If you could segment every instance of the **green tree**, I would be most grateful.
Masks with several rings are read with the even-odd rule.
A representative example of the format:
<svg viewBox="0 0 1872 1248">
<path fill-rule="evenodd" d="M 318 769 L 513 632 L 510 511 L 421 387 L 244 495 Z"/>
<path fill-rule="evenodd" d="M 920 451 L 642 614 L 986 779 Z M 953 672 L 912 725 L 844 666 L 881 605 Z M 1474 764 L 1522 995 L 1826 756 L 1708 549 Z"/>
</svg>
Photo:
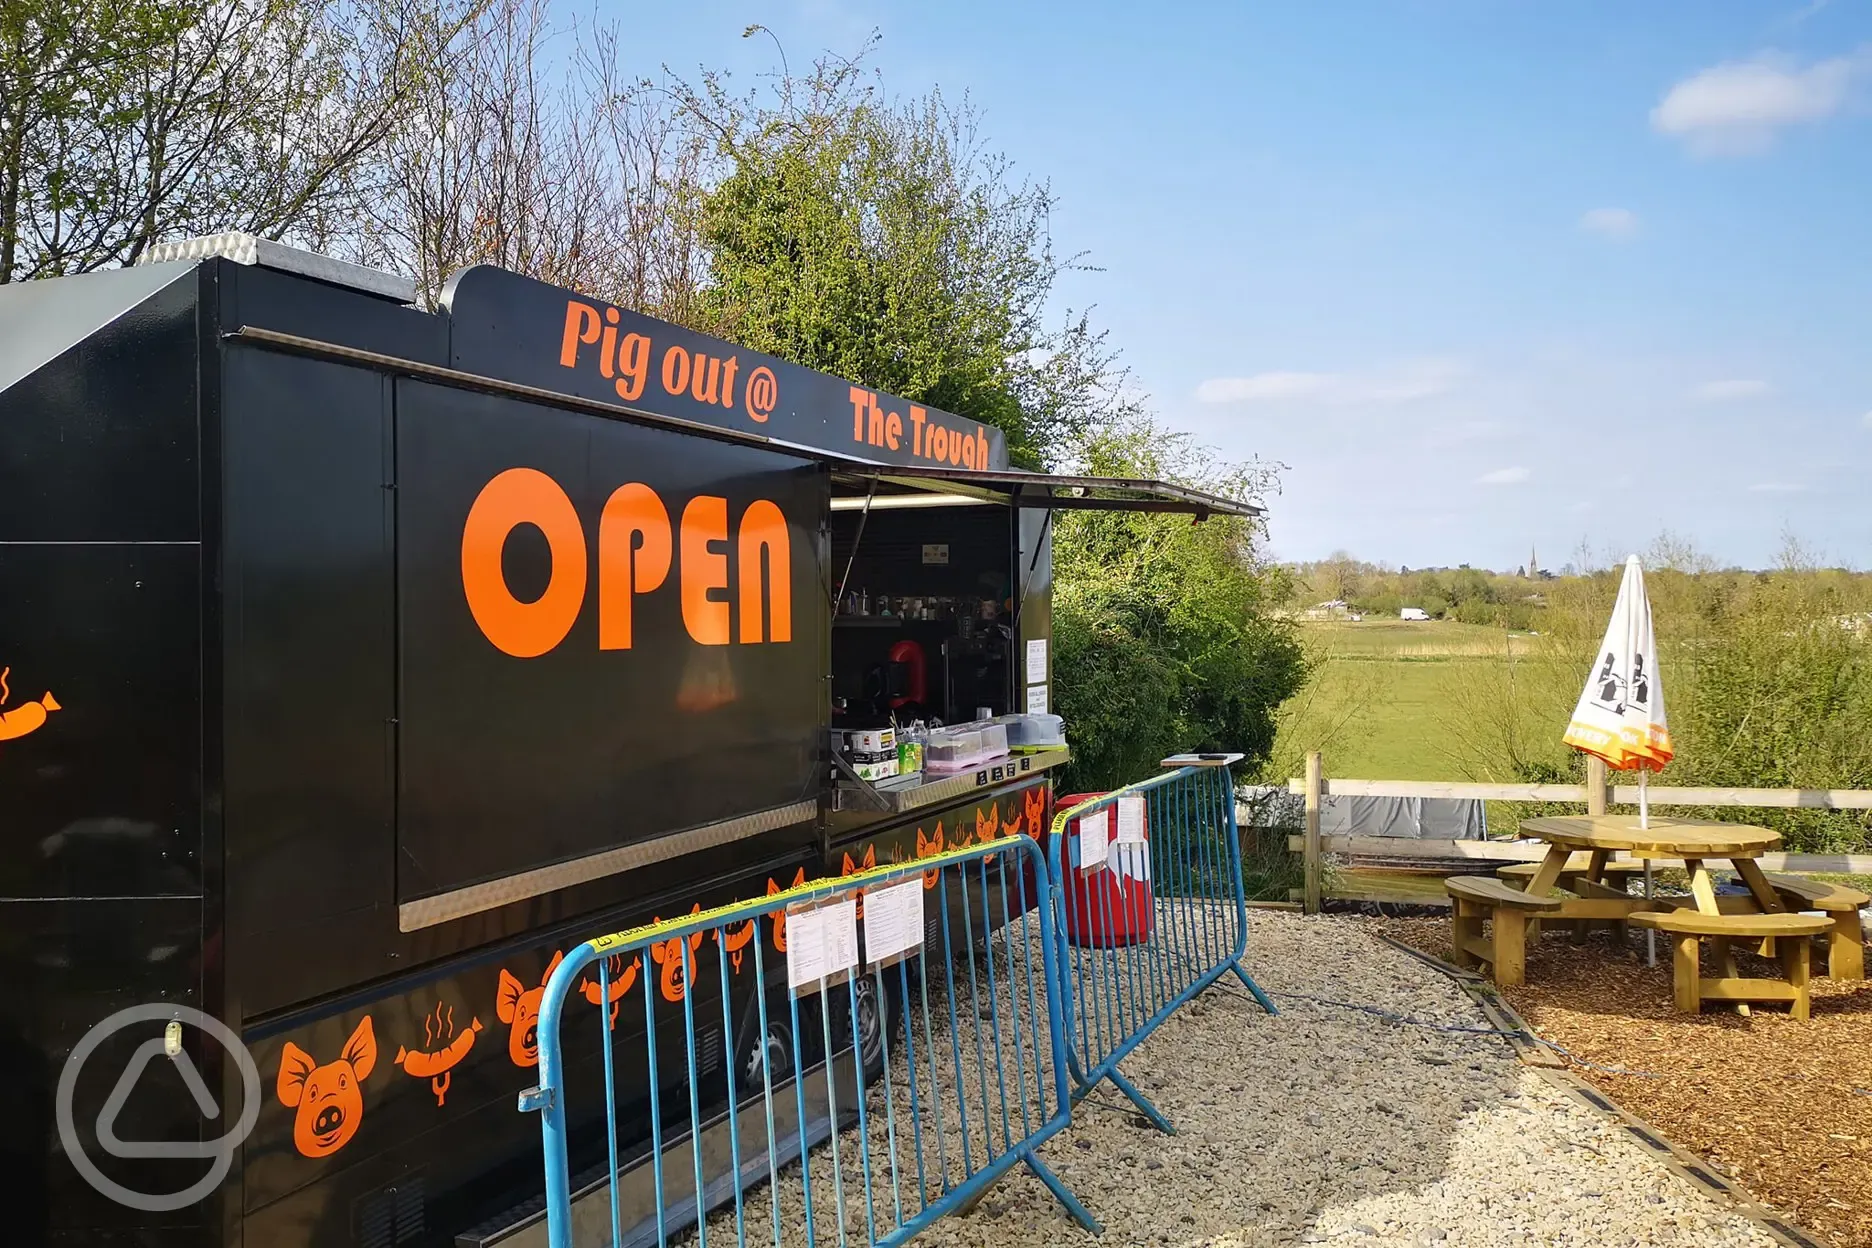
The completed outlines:
<svg viewBox="0 0 1872 1248">
<path fill-rule="evenodd" d="M 1187 518 L 1148 513 L 1060 512 L 1054 524 L 1054 631 L 1060 680 L 1056 696 L 1074 744 L 1075 758 L 1062 781 L 1074 790 L 1108 789 L 1152 773 L 1161 757 L 1186 750 L 1241 751 L 1257 764 L 1273 748 L 1278 708 L 1305 682 L 1307 663 L 1294 626 L 1272 610 L 1291 595 L 1286 572 L 1261 558 L 1259 522 L 1220 516 L 1193 525 Z M 1145 418 L 1136 417 L 1085 442 L 1077 465 L 1097 474 L 1171 479 L 1234 497 L 1256 497 L 1273 486 L 1276 470 L 1267 465 L 1231 465 Z"/>
<path fill-rule="evenodd" d="M 888 103 L 857 60 L 824 60 L 802 79 L 785 74 L 769 96 L 734 97 L 714 75 L 684 97 L 691 113 L 711 135 L 726 172 L 703 197 L 704 235 L 712 279 L 702 294 L 706 327 L 744 345 L 1000 427 L 1017 462 L 1036 465 L 1052 461 L 1066 444 L 1127 407 L 1112 354 L 1083 314 L 1068 314 L 1058 329 L 1045 320 L 1056 280 L 1072 263 L 1054 253 L 1048 231 L 1054 196 L 1045 185 L 1016 179 L 1008 162 L 984 149 L 971 105 L 951 106 L 938 92 L 906 103 Z"/>
<path fill-rule="evenodd" d="M 415 88 L 447 52 L 465 15 L 441 0 L 8 0 L 0 8 L 0 282 L 64 275 L 134 262 L 153 242 L 232 229 L 317 243 L 356 227 L 371 189 L 361 176 L 370 158 L 405 117 Z"/>
</svg>

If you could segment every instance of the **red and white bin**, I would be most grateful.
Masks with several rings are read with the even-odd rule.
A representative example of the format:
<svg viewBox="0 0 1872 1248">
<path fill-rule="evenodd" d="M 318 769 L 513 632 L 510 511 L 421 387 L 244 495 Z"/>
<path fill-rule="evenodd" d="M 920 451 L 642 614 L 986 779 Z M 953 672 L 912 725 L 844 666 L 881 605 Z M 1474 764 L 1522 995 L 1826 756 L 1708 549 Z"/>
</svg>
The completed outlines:
<svg viewBox="0 0 1872 1248">
<path fill-rule="evenodd" d="M 1067 839 L 1062 849 L 1062 889 L 1067 937 L 1073 946 L 1107 948 L 1135 945 L 1149 939 L 1154 929 L 1155 909 L 1150 870 L 1148 804 L 1143 815 L 1145 843 L 1124 845 L 1116 844 L 1116 804 L 1103 807 L 1107 823 L 1108 852 L 1106 868 L 1088 874 L 1083 871 L 1077 818 L 1068 820 L 1065 829 Z M 1107 796 L 1100 792 L 1059 797 L 1058 806 L 1063 809 Z"/>
</svg>

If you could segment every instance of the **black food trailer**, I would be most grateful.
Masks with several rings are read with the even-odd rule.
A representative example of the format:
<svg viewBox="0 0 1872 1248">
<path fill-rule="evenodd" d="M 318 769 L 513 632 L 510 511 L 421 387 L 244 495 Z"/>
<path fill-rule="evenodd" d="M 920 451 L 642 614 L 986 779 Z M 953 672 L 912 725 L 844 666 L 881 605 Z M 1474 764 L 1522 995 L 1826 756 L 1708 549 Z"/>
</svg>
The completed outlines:
<svg viewBox="0 0 1872 1248">
<path fill-rule="evenodd" d="M 315 1247 L 499 1243 L 539 1190 L 538 1124 L 514 1107 L 536 1061 L 539 990 L 561 950 L 604 932 L 1014 830 L 1041 833 L 1064 748 L 1027 749 L 940 774 L 886 777 L 834 734 L 1051 709 L 1049 517 L 1060 506 L 1242 512 L 1243 504 L 1159 483 L 1019 473 L 993 429 L 489 266 L 459 272 L 429 313 L 406 281 L 242 235 L 165 246 L 131 269 L 0 287 L 0 1035 L 11 1092 L 3 1122 L 7 1244 Z M 240 1043 L 218 1045 L 205 1026 L 160 1032 L 174 1062 L 148 1061 L 152 1023 L 119 1026 L 119 1011 L 148 1004 L 197 1011 Z M 764 1041 L 749 1007 L 736 1027 L 698 1023 L 701 1065 L 757 1060 Z M 617 990 L 679 994 L 714 962 L 622 967 Z"/>
</svg>

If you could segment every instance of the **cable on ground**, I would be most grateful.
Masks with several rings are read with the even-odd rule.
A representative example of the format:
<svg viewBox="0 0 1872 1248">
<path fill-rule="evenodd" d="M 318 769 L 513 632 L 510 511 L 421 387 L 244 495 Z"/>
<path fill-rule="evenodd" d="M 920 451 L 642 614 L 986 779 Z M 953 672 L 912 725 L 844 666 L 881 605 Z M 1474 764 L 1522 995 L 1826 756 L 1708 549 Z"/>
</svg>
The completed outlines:
<svg viewBox="0 0 1872 1248">
<path fill-rule="evenodd" d="M 1525 1029 L 1504 1029 L 1488 1026 L 1444 1024 L 1412 1017 L 1372 1006 L 1294 992 L 1269 992 L 1272 997 L 1299 1000 L 1357 1011 L 1394 1023 L 1450 1034 L 1489 1036 L 1506 1040 L 1519 1039 L 1551 1050 L 1576 1066 L 1606 1074 L 1657 1079 L 1664 1078 L 1662 1074 L 1599 1064 L 1578 1055 L 1565 1047 Z M 1217 984 L 1225 990 L 1247 999 L 1252 999 L 1246 992 L 1229 985 Z"/>
</svg>

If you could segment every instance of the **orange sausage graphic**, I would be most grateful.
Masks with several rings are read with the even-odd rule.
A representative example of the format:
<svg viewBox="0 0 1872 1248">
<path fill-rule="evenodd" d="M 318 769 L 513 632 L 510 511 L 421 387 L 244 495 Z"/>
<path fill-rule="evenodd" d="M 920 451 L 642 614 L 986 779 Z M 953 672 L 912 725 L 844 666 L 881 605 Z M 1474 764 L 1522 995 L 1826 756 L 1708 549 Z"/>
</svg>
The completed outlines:
<svg viewBox="0 0 1872 1248">
<path fill-rule="evenodd" d="M 461 1033 L 442 1049 L 432 1052 L 412 1051 L 400 1047 L 395 1061 L 410 1076 L 421 1078 L 441 1075 L 452 1069 L 472 1048 L 478 1031 L 483 1027 L 477 1018 L 473 1018 L 468 1029 Z"/>
<path fill-rule="evenodd" d="M 723 945 L 728 953 L 734 974 L 738 974 L 742 966 L 745 948 L 753 938 L 756 928 L 756 920 L 750 919 L 743 924 L 738 925 L 731 929 L 717 928 L 715 934 L 718 944 Z"/>
<path fill-rule="evenodd" d="M 614 1029 L 619 1013 L 621 1000 L 635 984 L 642 963 L 641 956 L 634 958 L 626 967 L 621 956 L 615 955 L 608 959 L 608 971 L 610 978 L 608 999 L 610 1004 L 609 1025 Z M 603 988 L 599 980 L 590 978 L 581 978 L 578 987 L 585 1000 L 595 1006 L 600 1005 Z"/>
<path fill-rule="evenodd" d="M 45 724 L 50 713 L 63 709 L 48 690 L 38 701 L 28 701 L 10 710 L 0 711 L 0 741 L 21 738 L 37 730 Z M 6 679 L 11 670 L 10 666 L 0 670 L 0 706 L 4 705 L 9 695 Z"/>
</svg>

